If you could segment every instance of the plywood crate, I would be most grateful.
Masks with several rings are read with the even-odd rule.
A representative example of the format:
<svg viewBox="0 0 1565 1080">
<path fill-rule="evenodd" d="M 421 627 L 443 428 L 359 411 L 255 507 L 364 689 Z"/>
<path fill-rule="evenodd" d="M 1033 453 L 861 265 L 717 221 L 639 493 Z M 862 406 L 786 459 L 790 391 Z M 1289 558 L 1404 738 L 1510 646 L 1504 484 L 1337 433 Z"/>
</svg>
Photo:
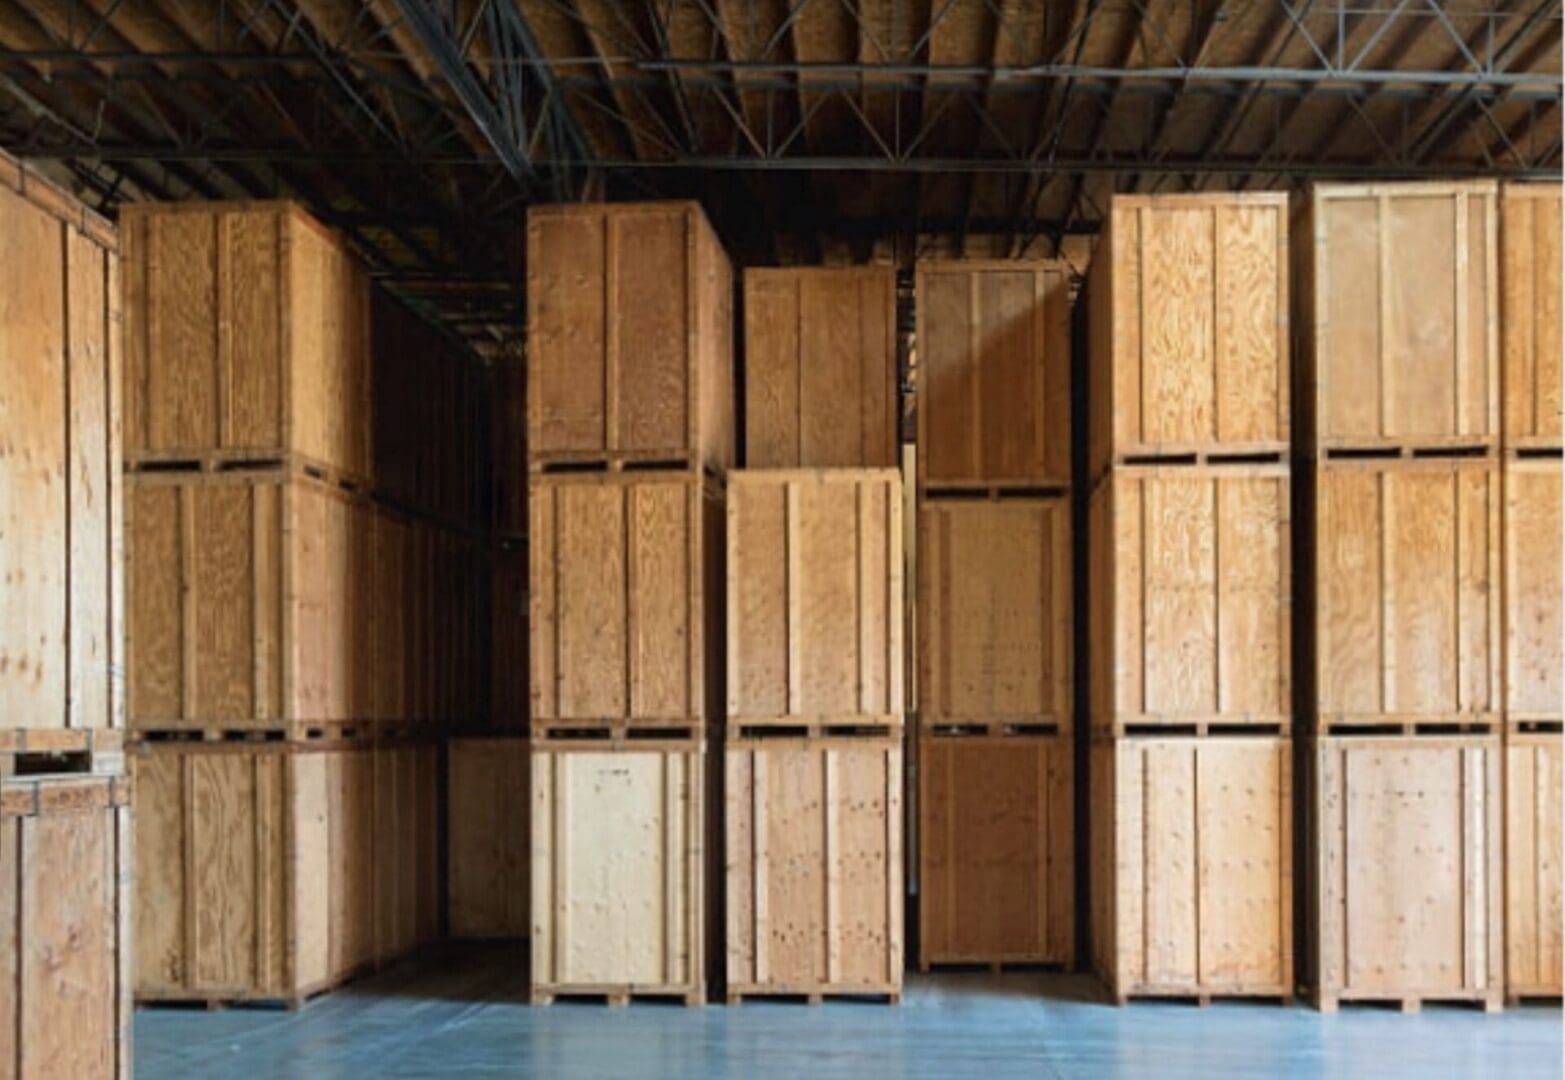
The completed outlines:
<svg viewBox="0 0 1565 1080">
<path fill-rule="evenodd" d="M 29 730 L 84 732 L 124 727 L 121 439 L 120 263 L 115 228 L 7 155 L 0 154 L 0 245 L 10 266 L 0 283 L 0 354 L 5 360 L 0 385 L 0 575 L 5 597 L 0 613 L 0 738 Z"/>
<path fill-rule="evenodd" d="M 1070 484 L 1070 270 L 1064 262 L 1001 260 L 921 261 L 916 272 L 918 383 L 918 481 L 923 489 L 1064 486 Z"/>
<path fill-rule="evenodd" d="M 465 939 L 523 939 L 529 935 L 530 747 L 526 738 L 505 738 L 456 738 L 448 742 L 448 887 L 450 936 Z"/>
<path fill-rule="evenodd" d="M 1023 730 L 1045 733 L 1069 730 L 1072 716 L 1072 636 L 1070 508 L 1066 498 L 1007 498 L 995 500 L 922 500 L 919 505 L 919 554 L 917 566 L 918 675 L 920 724 L 926 729 L 956 727 L 993 732 Z"/>
<path fill-rule="evenodd" d="M 1508 183 L 1501 186 L 1500 269 L 1504 409 L 1503 440 L 1508 448 L 1535 446 L 1558 448 L 1562 445 L 1562 385 L 1561 284 L 1562 262 L 1561 185 L 1557 183 Z"/>
<path fill-rule="evenodd" d="M 727 496 L 727 719 L 730 732 L 784 726 L 815 734 L 846 726 L 901 728 L 903 708 L 903 617 L 902 491 L 899 472 L 891 469 L 833 469 L 829 470 L 743 470 L 729 474 Z"/>
<path fill-rule="evenodd" d="M 86 1080 L 127 1080 L 131 1075 L 131 976 L 130 891 L 133 885 L 130 789 L 123 777 L 32 776 L 0 778 L 0 1020 L 0 1074 L 24 1080 L 70 1077 Z"/>
<path fill-rule="evenodd" d="M 625 742 L 567 739 L 535 742 L 532 754 L 531 986 L 533 1004 L 547 1004 L 560 996 L 591 996 L 618 1005 L 638 997 L 673 997 L 693 1006 L 704 1001 L 707 974 L 706 905 L 708 815 L 711 811 L 705 746 L 699 739 Z"/>
<path fill-rule="evenodd" d="M 1293 996 L 1293 752 L 1287 736 L 1240 737 L 1145 736 L 1093 739 L 1090 752 L 1092 965 L 1116 1002 L 1143 996 L 1193 997 L 1204 1002 L 1215 996 L 1260 996 L 1287 999 Z"/>
<path fill-rule="evenodd" d="M 1497 217 L 1497 187 L 1493 181 L 1315 184 L 1296 223 L 1292 246 L 1299 313 L 1298 356 L 1294 365 L 1301 429 L 1294 434 L 1306 450 L 1326 452 L 1380 447 L 1401 450 L 1446 446 L 1494 447 L 1500 435 L 1500 365 Z"/>
<path fill-rule="evenodd" d="M 1152 457 L 1186 457 L 1202 460 L 1229 455 L 1285 454 L 1290 442 L 1287 195 L 1279 191 L 1213 194 L 1115 195 L 1092 262 L 1088 287 L 1090 334 L 1089 473 L 1096 478 L 1112 464 Z"/>
<path fill-rule="evenodd" d="M 1094 730 L 1149 735 L 1157 729 L 1186 729 L 1195 734 L 1244 728 L 1287 733 L 1291 715 L 1291 509 L 1288 465 L 1116 466 L 1102 476 L 1089 501 L 1089 630 L 1092 646 L 1091 701 Z"/>
<path fill-rule="evenodd" d="M 530 487 L 530 542 L 529 633 L 532 722 L 535 732 L 571 727 L 618 731 L 633 728 L 674 728 L 689 733 L 720 723 L 723 709 L 723 492 L 715 481 L 686 473 L 628 471 L 592 474 L 535 474 Z"/>
<path fill-rule="evenodd" d="M 503 357 L 492 364 L 490 369 L 492 409 L 491 430 L 492 459 L 491 490 L 492 530 L 499 539 L 515 539 L 525 537 L 527 529 L 527 418 L 525 402 L 526 369 L 518 357 Z"/>
<path fill-rule="evenodd" d="M 490 725 L 498 730 L 525 732 L 529 729 L 529 645 L 528 628 L 529 606 L 529 553 L 525 541 L 503 541 L 495 546 L 491 554 L 490 625 L 490 698 L 488 716 Z"/>
<path fill-rule="evenodd" d="M 538 206 L 529 209 L 527 259 L 527 371 L 528 449 L 534 467 L 589 462 L 615 464 L 655 461 L 723 472 L 734 460 L 733 373 L 733 278 L 728 259 L 698 204 L 686 202 Z"/>
<path fill-rule="evenodd" d="M 918 742 L 918 852 L 919 964 L 922 971 L 944 964 L 1045 965 L 1071 968 L 1075 952 L 1074 740 L 1066 736 L 925 736 Z"/>
<path fill-rule="evenodd" d="M 1459 724 L 1471 732 L 1496 730 L 1501 715 L 1501 474 L 1495 459 L 1460 458 L 1324 461 L 1306 482 L 1312 484 L 1303 501 L 1313 507 L 1313 535 L 1304 555 L 1314 567 L 1299 572 L 1309 591 L 1303 621 L 1311 641 L 1303 645 L 1306 722 L 1331 731 L 1367 726 L 1410 733 L 1431 725 Z"/>
<path fill-rule="evenodd" d="M 902 804 L 901 734 L 843 738 L 730 738 L 725 747 L 726 983 L 729 1003 L 752 997 L 801 995 L 813 1002 L 829 996 L 880 995 L 899 1001 L 903 972 Z"/>
<path fill-rule="evenodd" d="M 1309 858 L 1305 936 L 1309 953 L 1308 989 L 1323 1012 L 1355 1000 L 1390 1001 L 1414 1011 L 1425 1001 L 1467 1001 L 1498 1009 L 1504 983 L 1500 739 L 1496 736 L 1349 736 L 1318 736 L 1306 744 L 1310 774 L 1307 800 Z"/>
<path fill-rule="evenodd" d="M 1565 923 L 1565 904 L 1562 900 L 1562 794 L 1562 742 L 1558 730 L 1547 732 L 1507 733 L 1505 744 L 1505 993 L 1510 1000 L 1562 996 L 1562 927 Z"/>
<path fill-rule="evenodd" d="M 1565 700 L 1562 648 L 1565 629 L 1561 613 L 1562 561 L 1565 557 L 1565 524 L 1562 520 L 1562 464 L 1558 455 L 1551 458 L 1507 458 L 1503 467 L 1505 506 L 1503 523 L 1505 682 L 1503 699 L 1508 730 L 1541 729 L 1559 732 Z"/>
<path fill-rule="evenodd" d="M 899 421 L 895 269 L 889 266 L 863 267 L 753 268 L 744 270 L 745 398 L 745 467 L 751 468 L 836 467 L 892 467 L 896 465 Z"/>
<path fill-rule="evenodd" d="M 329 472 L 364 482 L 371 473 L 371 402 L 368 274 L 340 237 L 289 202 L 134 203 L 121 208 L 121 228 L 125 259 L 125 455 L 130 464 L 174 460 L 222 464 L 295 457 Z"/>
</svg>

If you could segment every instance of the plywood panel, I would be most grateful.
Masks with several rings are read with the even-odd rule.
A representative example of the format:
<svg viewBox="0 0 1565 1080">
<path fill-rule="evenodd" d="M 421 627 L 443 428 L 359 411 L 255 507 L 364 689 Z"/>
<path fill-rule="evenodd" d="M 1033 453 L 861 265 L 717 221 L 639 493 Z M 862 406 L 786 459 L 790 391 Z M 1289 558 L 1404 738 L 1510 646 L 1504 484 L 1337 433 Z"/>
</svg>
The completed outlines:
<svg viewBox="0 0 1565 1080">
<path fill-rule="evenodd" d="M 1549 721 L 1559 724 L 1562 712 L 1562 639 L 1565 635 L 1561 617 L 1562 573 L 1562 473 L 1559 459 L 1547 460 L 1509 459 L 1504 463 L 1505 707 L 1507 719 L 1514 722 Z"/>
<path fill-rule="evenodd" d="M 1507 445 L 1561 445 L 1562 344 L 1561 331 L 1561 188 L 1559 184 L 1505 184 L 1501 190 L 1501 260 L 1500 273 L 1504 367 L 1504 438 Z"/>
<path fill-rule="evenodd" d="M 1505 898 L 1506 992 L 1509 997 L 1560 996 L 1562 986 L 1562 920 L 1565 916 L 1562 906 L 1562 751 L 1558 732 L 1526 735 L 1508 734 L 1505 747 Z"/>
<path fill-rule="evenodd" d="M 528 743 L 523 739 L 466 739 L 452 740 L 448 745 L 449 918 L 451 935 L 460 938 L 523 938 L 528 936 L 530 767 Z"/>
</svg>

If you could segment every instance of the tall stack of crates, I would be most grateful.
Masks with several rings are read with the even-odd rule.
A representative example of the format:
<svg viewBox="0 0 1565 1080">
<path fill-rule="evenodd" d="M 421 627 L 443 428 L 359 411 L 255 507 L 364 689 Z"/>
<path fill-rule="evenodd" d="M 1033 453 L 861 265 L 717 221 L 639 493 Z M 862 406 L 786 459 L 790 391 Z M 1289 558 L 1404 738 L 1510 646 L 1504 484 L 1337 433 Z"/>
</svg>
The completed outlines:
<svg viewBox="0 0 1565 1080">
<path fill-rule="evenodd" d="M 132 835 L 123 753 L 124 691 L 121 489 L 119 243 L 114 227 L 19 163 L 0 154 L 0 247 L 8 257 L 0 291 L 0 583 L 0 881 L 0 1075 L 124 1079 L 130 1076 L 130 907 Z"/>
<path fill-rule="evenodd" d="M 726 255 L 697 204 L 657 203 L 538 207 L 529 213 L 527 384 L 532 828 L 532 998 L 541 1004 L 563 995 L 592 995 L 617 1004 L 639 995 L 674 996 L 696 1005 L 707 987 L 706 890 L 711 881 L 708 816 L 717 813 L 708 750 L 723 710 L 723 481 L 733 459 L 732 278 Z"/>
<path fill-rule="evenodd" d="M 1091 953 L 1094 969 L 1118 1003 L 1135 996 L 1293 996 L 1293 889 L 1287 196 L 1262 194 L 1114 197 L 1090 278 L 1089 535 Z"/>
<path fill-rule="evenodd" d="M 1292 236 L 1299 315 L 1295 404 L 1300 564 L 1300 719 L 1306 730 L 1307 931 L 1310 991 L 1323 1011 L 1352 1000 L 1392 1001 L 1413 1010 L 1426 1000 L 1462 1000 L 1499 1008 L 1503 992 L 1502 769 L 1502 503 L 1497 188 L 1492 182 L 1314 186 Z"/>
<path fill-rule="evenodd" d="M 947 964 L 1071 964 L 1075 949 L 1070 468 L 1070 279 L 1063 262 L 971 261 L 921 263 L 916 272 L 918 387 L 916 587 L 919 967 Z"/>
<path fill-rule="evenodd" d="M 1561 485 L 1561 186 L 1508 184 L 1501 187 L 1501 259 L 1503 379 L 1502 439 L 1504 623 L 1505 888 L 1506 992 L 1508 998 L 1559 997 L 1562 990 L 1562 760 Z"/>
</svg>

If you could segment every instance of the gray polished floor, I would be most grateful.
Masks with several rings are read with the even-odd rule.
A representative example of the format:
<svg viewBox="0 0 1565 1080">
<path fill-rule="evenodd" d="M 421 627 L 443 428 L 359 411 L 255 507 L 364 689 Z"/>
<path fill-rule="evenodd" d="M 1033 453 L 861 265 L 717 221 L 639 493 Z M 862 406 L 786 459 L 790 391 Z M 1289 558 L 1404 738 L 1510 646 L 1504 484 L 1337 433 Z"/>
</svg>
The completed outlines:
<svg viewBox="0 0 1565 1080">
<path fill-rule="evenodd" d="M 638 1004 L 617 1011 L 586 1003 L 527 1008 L 524 958 L 498 949 L 465 948 L 424 958 L 317 1000 L 297 1013 L 250 1008 L 208 1012 L 162 1009 L 138 1011 L 135 1025 L 137 1077 L 349 1078 L 454 1076 L 609 1077 L 849 1077 L 1027 1077 L 1408 1076 L 1561 1077 L 1562 1021 L 1558 1007 L 1516 1007 L 1494 1017 L 1459 1008 L 1428 1008 L 1418 1016 L 1355 1008 L 1327 1018 L 1302 1006 L 1134 1004 L 1121 1010 L 1095 1003 L 1092 981 L 1078 976 L 966 974 L 909 977 L 904 1004 L 746 1004 L 736 1008 Z"/>
</svg>

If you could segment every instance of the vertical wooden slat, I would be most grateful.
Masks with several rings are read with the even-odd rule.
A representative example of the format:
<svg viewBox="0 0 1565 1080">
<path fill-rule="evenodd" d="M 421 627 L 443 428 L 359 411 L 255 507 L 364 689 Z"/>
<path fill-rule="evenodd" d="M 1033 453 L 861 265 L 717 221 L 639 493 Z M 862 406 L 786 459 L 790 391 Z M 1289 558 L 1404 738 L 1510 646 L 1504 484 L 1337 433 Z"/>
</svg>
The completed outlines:
<svg viewBox="0 0 1565 1080">
<path fill-rule="evenodd" d="M 800 616 L 800 590 L 801 556 L 799 548 L 799 484 L 790 481 L 786 486 L 785 533 L 787 636 L 787 710 L 790 715 L 797 715 L 801 709 L 802 693 L 801 677 L 802 651 Z"/>
<path fill-rule="evenodd" d="M 972 477 L 982 476 L 984 469 L 982 432 L 983 428 L 982 395 L 982 344 L 980 335 L 981 319 L 979 280 L 982 276 L 976 272 L 967 274 L 969 289 L 968 323 L 969 335 L 969 356 L 963 370 L 969 381 L 970 417 L 969 471 L 966 475 Z"/>
<path fill-rule="evenodd" d="M 1468 298 L 1469 250 L 1468 195 L 1458 192 L 1452 199 L 1455 231 L 1454 304 L 1453 391 L 1455 415 L 1455 434 L 1468 435 L 1470 421 L 1466 374 L 1471 362 L 1468 345 Z M 1494 434 L 1496 429 L 1491 428 L 1487 433 Z"/>
<path fill-rule="evenodd" d="M 823 859 L 825 866 L 825 884 L 823 938 L 825 949 L 825 979 L 831 984 L 838 980 L 841 967 L 840 950 L 840 857 L 837 755 L 835 751 L 827 747 L 821 755 L 823 774 L 822 778 L 823 800 Z"/>
<path fill-rule="evenodd" d="M 867 713 L 889 709 L 889 703 L 870 701 L 869 688 L 873 683 L 873 655 L 875 651 L 872 630 L 865 616 L 867 599 L 874 588 L 874 569 L 868 531 L 868 487 L 863 481 L 854 481 L 853 486 L 855 497 L 855 552 L 857 567 L 855 578 L 854 619 L 857 630 L 857 682 L 855 701 L 858 712 Z M 880 550 L 885 552 L 889 547 L 889 535 Z M 890 614 L 889 606 L 885 614 L 889 620 Z M 889 687 L 889 680 L 884 686 Z"/>
<path fill-rule="evenodd" d="M 767 949 L 769 869 L 767 859 L 767 805 L 768 755 L 751 752 L 753 764 L 752 798 L 753 917 L 752 924 L 754 939 L 753 944 L 754 980 L 763 985 L 768 979 L 768 953 Z"/>
<path fill-rule="evenodd" d="M 1382 611 L 1382 622 L 1380 640 L 1380 667 L 1382 687 L 1382 712 L 1394 712 L 1397 708 L 1396 682 L 1397 673 L 1390 659 L 1396 654 L 1396 626 L 1393 588 L 1396 577 L 1392 564 L 1396 547 L 1394 540 L 1395 518 L 1392 511 L 1394 503 L 1389 488 L 1394 474 L 1378 471 L 1375 475 L 1380 507 L 1381 549 L 1379 586 Z"/>
<path fill-rule="evenodd" d="M 181 484 L 179 490 L 180 537 L 181 671 L 181 719 L 194 719 L 198 714 L 197 656 L 198 652 L 196 606 L 200 584 L 196 576 L 195 547 L 196 543 L 195 504 L 196 484 Z"/>
<path fill-rule="evenodd" d="M 687 977 L 689 964 L 679 965 L 680 951 L 679 935 L 684 928 L 674 914 L 680 910 L 678 893 L 685 869 L 682 853 L 685 843 L 692 842 L 694 838 L 683 833 L 676 823 L 688 824 L 680 813 L 682 797 L 682 782 L 688 779 L 685 775 L 686 755 L 665 752 L 662 756 L 662 777 L 663 799 L 662 816 L 664 904 L 662 921 L 664 930 L 664 982 L 672 984 Z M 694 941 L 685 943 L 693 948 Z"/>
<path fill-rule="evenodd" d="M 551 787 L 553 799 L 552 816 L 553 877 L 554 887 L 550 968 L 548 974 L 550 982 L 568 981 L 571 976 L 565 969 L 564 960 L 568 956 L 567 943 L 571 852 L 567 825 L 570 818 L 568 785 L 569 772 L 566 766 L 570 754 L 556 751 L 550 754 L 553 777 Z"/>
<path fill-rule="evenodd" d="M 1388 313 L 1392 310 L 1390 299 L 1391 265 L 1391 246 L 1388 241 L 1390 196 L 1383 193 L 1377 197 L 1377 232 L 1379 265 L 1378 288 L 1378 344 L 1376 362 L 1379 368 L 1380 406 L 1380 429 L 1378 433 L 1383 438 L 1401 432 L 1400 425 L 1393 430 L 1393 418 L 1390 413 L 1395 395 L 1395 385 L 1392 381 L 1393 367 L 1386 363 Z"/>
<path fill-rule="evenodd" d="M 604 217 L 604 272 L 605 276 L 603 309 L 605 354 L 604 375 L 604 418 L 603 445 L 611 452 L 620 448 L 619 415 L 620 337 L 618 319 L 619 308 L 618 299 L 619 215 L 609 214 Z"/>
</svg>

